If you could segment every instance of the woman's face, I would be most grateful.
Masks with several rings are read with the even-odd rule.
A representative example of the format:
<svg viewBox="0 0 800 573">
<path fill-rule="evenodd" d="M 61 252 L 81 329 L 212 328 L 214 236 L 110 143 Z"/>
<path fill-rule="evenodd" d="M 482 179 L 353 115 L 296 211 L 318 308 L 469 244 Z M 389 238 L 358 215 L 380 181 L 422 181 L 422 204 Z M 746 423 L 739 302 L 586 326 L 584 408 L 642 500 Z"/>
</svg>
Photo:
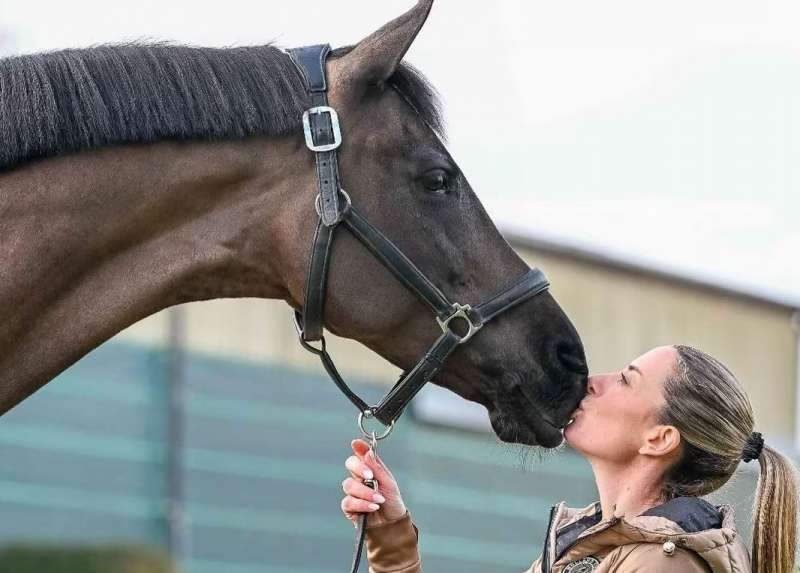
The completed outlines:
<svg viewBox="0 0 800 573">
<path fill-rule="evenodd" d="M 657 423 L 657 413 L 665 404 L 662 392 L 662 383 L 673 371 L 677 358 L 677 351 L 671 346 L 662 346 L 654 349 L 635 359 L 618 371 L 589 376 L 587 393 L 574 416 L 574 421 L 565 428 L 564 435 L 566 441 L 576 450 L 590 459 L 599 459 L 624 464 L 636 457 L 645 441 L 645 436 Z"/>
</svg>

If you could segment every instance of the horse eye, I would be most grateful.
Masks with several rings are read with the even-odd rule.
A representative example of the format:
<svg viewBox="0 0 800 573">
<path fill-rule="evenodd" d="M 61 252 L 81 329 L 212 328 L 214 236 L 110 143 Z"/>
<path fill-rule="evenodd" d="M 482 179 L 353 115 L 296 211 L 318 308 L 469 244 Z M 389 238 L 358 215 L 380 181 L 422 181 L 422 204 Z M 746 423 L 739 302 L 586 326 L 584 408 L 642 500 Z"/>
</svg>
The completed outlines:
<svg viewBox="0 0 800 573">
<path fill-rule="evenodd" d="M 422 178 L 422 184 L 427 190 L 438 194 L 446 194 L 449 189 L 449 175 L 444 169 L 433 169 L 424 174 Z"/>
</svg>

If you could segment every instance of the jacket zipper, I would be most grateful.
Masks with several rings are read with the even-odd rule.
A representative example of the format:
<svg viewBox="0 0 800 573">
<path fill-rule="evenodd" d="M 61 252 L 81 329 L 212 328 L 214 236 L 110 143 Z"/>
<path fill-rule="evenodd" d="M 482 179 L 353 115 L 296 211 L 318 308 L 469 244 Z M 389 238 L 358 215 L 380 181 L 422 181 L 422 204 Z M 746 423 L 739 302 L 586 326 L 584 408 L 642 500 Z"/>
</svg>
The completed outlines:
<svg viewBox="0 0 800 573">
<path fill-rule="evenodd" d="M 595 531 L 589 536 L 585 536 L 581 535 L 572 543 L 565 548 L 561 553 L 561 556 L 565 554 L 574 546 L 586 538 L 594 535 L 612 527 L 621 521 L 621 518 L 614 516 L 604 527 L 599 529 Z M 543 570 L 543 573 L 549 573 L 549 571 Z"/>
</svg>

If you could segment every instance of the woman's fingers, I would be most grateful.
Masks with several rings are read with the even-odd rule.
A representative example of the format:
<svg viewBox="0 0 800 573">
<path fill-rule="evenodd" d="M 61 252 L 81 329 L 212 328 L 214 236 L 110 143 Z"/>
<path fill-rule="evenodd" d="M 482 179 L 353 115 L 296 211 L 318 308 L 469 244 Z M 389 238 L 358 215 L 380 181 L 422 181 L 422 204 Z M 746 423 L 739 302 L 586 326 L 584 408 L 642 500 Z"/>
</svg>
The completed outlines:
<svg viewBox="0 0 800 573">
<path fill-rule="evenodd" d="M 345 462 L 345 467 L 350 471 L 352 476 L 359 479 L 372 479 L 375 475 L 371 468 L 357 456 L 354 455 L 347 458 Z"/>
<path fill-rule="evenodd" d="M 370 524 L 380 523 L 401 518 L 406 514 L 406 509 L 396 481 L 389 470 L 379 459 L 372 455 L 372 451 L 368 443 L 360 439 L 354 439 L 351 444 L 354 454 L 346 459 L 345 466 L 351 475 L 342 482 L 342 487 L 346 495 L 340 504 L 345 516 L 356 525 L 360 516 L 365 513 L 371 514 L 368 519 Z M 374 479 L 378 481 L 378 492 L 362 482 L 365 479 Z"/>
<path fill-rule="evenodd" d="M 375 477 L 379 482 L 386 481 L 397 482 L 389 469 L 370 447 L 368 443 L 361 439 L 355 439 L 351 441 L 351 447 L 356 455 L 373 473 Z"/>
<path fill-rule="evenodd" d="M 379 503 L 385 502 L 385 498 L 379 493 L 355 478 L 349 477 L 342 482 L 343 491 L 350 496 L 370 502 Z"/>
<path fill-rule="evenodd" d="M 343 498 L 342 503 L 342 508 L 345 512 L 354 513 L 372 512 L 380 509 L 380 505 L 376 502 L 349 495 Z"/>
<path fill-rule="evenodd" d="M 353 522 L 354 527 L 357 527 L 357 522 L 362 513 L 376 513 L 381 507 L 380 505 L 386 501 L 383 497 L 370 487 L 362 483 L 360 477 L 348 477 L 342 483 L 342 489 L 347 495 L 341 500 L 341 508 L 347 519 Z"/>
<path fill-rule="evenodd" d="M 369 513 L 377 511 L 380 507 L 378 504 L 350 496 L 347 496 L 342 499 L 341 508 L 348 518 L 352 519 L 359 516 L 354 514 Z"/>
</svg>

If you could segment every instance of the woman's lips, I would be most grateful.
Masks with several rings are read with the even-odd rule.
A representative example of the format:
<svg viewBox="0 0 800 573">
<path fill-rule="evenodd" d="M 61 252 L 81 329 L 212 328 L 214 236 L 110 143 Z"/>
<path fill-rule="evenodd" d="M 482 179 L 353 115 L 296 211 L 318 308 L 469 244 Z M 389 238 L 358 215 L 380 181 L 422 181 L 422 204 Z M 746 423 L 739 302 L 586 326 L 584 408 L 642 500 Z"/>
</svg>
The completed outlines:
<svg viewBox="0 0 800 573">
<path fill-rule="evenodd" d="M 578 413 L 583 412 L 582 407 L 578 407 L 571 415 L 566 425 L 564 426 L 565 428 L 572 424 L 575 420 L 578 414 Z"/>
</svg>

